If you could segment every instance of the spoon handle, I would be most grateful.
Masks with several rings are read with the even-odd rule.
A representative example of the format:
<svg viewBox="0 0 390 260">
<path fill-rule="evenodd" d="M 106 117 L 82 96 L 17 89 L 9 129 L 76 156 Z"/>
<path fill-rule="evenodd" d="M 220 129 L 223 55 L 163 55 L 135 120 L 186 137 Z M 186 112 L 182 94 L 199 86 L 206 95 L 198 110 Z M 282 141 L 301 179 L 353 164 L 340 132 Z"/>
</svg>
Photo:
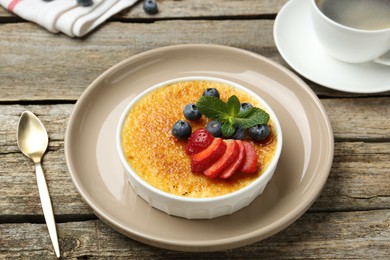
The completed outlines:
<svg viewBox="0 0 390 260">
<path fill-rule="evenodd" d="M 51 202 L 50 197 L 45 178 L 43 170 L 40 163 L 38 162 L 39 163 L 35 163 L 36 171 L 36 176 L 38 187 L 41 203 L 43 210 L 44 217 L 48 228 L 49 233 L 54 249 L 55 253 L 57 257 L 60 257 L 60 252 L 57 234 L 55 221 Z"/>
</svg>

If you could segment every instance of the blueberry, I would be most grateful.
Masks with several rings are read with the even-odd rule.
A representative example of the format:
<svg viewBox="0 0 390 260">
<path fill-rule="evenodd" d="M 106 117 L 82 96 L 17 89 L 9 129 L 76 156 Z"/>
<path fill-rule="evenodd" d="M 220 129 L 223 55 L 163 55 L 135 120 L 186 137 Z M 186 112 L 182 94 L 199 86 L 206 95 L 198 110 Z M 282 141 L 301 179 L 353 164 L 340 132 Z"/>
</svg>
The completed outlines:
<svg viewBox="0 0 390 260">
<path fill-rule="evenodd" d="M 183 120 L 179 120 L 173 125 L 172 130 L 172 134 L 178 139 L 184 140 L 188 139 L 192 132 L 192 128 L 189 122 Z"/>
<path fill-rule="evenodd" d="M 269 135 L 270 133 L 270 129 L 268 124 L 263 124 L 261 125 L 257 125 L 253 127 L 249 128 L 249 133 L 250 137 L 254 140 L 259 141 L 266 139 Z"/>
<path fill-rule="evenodd" d="M 221 137 L 222 135 L 221 129 L 222 123 L 216 120 L 209 122 L 206 126 L 206 130 L 215 137 Z"/>
<path fill-rule="evenodd" d="M 197 108 L 195 104 L 190 104 L 186 105 L 183 111 L 184 116 L 187 120 L 194 121 L 198 120 L 200 119 L 202 115 L 200 111 Z"/>
<path fill-rule="evenodd" d="M 93 4 L 93 0 L 77 0 L 77 3 L 81 6 L 88 7 L 86 6 L 91 6 Z"/>
<path fill-rule="evenodd" d="M 245 130 L 244 128 L 238 125 L 236 128 L 235 132 L 230 138 L 232 139 L 241 140 L 245 139 L 246 135 Z"/>
<path fill-rule="evenodd" d="M 220 95 L 217 89 L 213 88 L 208 88 L 203 92 L 203 96 L 213 96 L 217 98 L 220 98 Z"/>
<path fill-rule="evenodd" d="M 251 109 L 252 107 L 253 109 L 253 105 L 249 103 L 245 102 L 243 103 L 241 103 L 240 108 L 240 112 Z"/>
<path fill-rule="evenodd" d="M 146 13 L 153 15 L 158 13 L 158 7 L 156 1 L 157 0 L 145 0 L 143 3 L 143 8 Z"/>
</svg>

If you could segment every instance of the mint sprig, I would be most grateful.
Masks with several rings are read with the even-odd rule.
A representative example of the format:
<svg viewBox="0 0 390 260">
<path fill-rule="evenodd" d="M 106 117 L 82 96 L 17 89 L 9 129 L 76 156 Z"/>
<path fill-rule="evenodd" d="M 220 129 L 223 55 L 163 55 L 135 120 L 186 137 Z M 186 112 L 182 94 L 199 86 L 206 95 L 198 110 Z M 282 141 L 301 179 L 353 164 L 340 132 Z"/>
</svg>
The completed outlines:
<svg viewBox="0 0 390 260">
<path fill-rule="evenodd" d="M 204 115 L 209 118 L 213 120 L 219 120 L 222 124 L 221 130 L 223 135 L 226 137 L 233 135 L 237 126 L 239 125 L 245 129 L 261 124 L 267 124 L 270 118 L 268 114 L 263 110 L 259 108 L 255 107 L 240 112 L 240 102 L 238 98 L 234 95 L 225 102 L 218 98 L 211 96 L 202 96 L 198 101 L 196 105 L 198 110 Z"/>
</svg>

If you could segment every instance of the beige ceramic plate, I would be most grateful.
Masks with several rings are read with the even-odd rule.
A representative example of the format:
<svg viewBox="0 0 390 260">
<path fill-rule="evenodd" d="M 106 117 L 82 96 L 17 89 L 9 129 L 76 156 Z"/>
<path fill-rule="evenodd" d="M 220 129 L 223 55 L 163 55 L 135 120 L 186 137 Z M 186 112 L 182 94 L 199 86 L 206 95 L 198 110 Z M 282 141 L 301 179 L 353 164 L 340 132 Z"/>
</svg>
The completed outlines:
<svg viewBox="0 0 390 260">
<path fill-rule="evenodd" d="M 67 129 L 65 143 L 65 154 L 71 177 L 80 194 L 102 220 L 118 231 L 140 242 L 164 248 L 187 251 L 212 251 L 238 247 L 264 239 L 290 225 L 307 210 L 319 194 L 328 176 L 333 158 L 333 138 L 331 126 L 325 111 L 317 97 L 305 83 L 285 68 L 263 57 L 250 52 L 229 47 L 210 45 L 179 45 L 152 50 L 132 57 L 116 65 L 97 78 L 86 90 L 76 104 Z M 281 123 L 284 139 L 282 154 L 275 175 L 262 195 L 246 208 L 231 215 L 209 220 L 191 220 L 170 216 L 151 207 L 134 193 L 127 181 L 116 150 L 115 141 L 115 131 L 120 115 L 130 101 L 139 93 L 149 87 L 163 81 L 186 76 L 209 76 L 229 80 L 248 87 L 259 95 L 273 108 Z"/>
</svg>

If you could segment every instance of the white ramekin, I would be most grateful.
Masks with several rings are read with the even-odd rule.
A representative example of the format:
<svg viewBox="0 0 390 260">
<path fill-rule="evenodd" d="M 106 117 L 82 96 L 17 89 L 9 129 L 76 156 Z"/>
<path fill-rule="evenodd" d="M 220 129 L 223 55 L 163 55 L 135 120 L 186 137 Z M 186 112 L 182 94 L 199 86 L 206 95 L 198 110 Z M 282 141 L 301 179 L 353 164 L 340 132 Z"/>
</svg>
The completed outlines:
<svg viewBox="0 0 390 260">
<path fill-rule="evenodd" d="M 123 112 L 120 118 L 116 134 L 116 143 L 122 165 L 124 166 L 127 177 L 131 185 L 135 192 L 153 207 L 158 209 L 168 214 L 191 219 L 210 219 L 225 215 L 231 214 L 247 206 L 258 196 L 263 192 L 267 184 L 271 179 L 275 171 L 282 149 L 282 133 L 280 124 L 275 114 L 271 108 L 265 101 L 252 91 L 236 83 L 222 79 L 209 77 L 184 77 L 163 82 L 145 90 L 132 100 Z M 273 123 L 277 138 L 277 147 L 273 158 L 266 169 L 261 176 L 245 187 L 232 193 L 220 196 L 208 198 L 190 198 L 174 195 L 163 191 L 156 188 L 145 181 L 135 172 L 127 161 L 123 152 L 121 144 L 121 135 L 122 127 L 128 112 L 139 99 L 158 88 L 182 81 L 189 81 L 192 80 L 203 80 L 220 82 L 239 89 L 256 98 L 270 116 L 270 119 Z"/>
</svg>

